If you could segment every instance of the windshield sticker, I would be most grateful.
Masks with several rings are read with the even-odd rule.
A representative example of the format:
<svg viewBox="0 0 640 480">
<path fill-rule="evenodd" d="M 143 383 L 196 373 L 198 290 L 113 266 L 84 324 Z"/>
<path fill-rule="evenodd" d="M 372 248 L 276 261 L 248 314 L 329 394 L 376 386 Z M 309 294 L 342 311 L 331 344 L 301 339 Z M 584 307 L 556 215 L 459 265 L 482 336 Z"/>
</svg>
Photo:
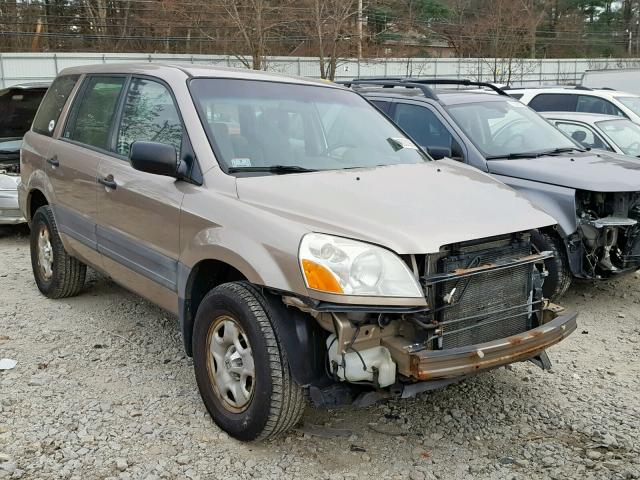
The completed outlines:
<svg viewBox="0 0 640 480">
<path fill-rule="evenodd" d="M 410 140 L 406 138 L 388 138 L 387 140 L 391 145 L 396 152 L 405 148 L 409 149 L 418 150 L 417 146 Z"/>
<path fill-rule="evenodd" d="M 239 168 L 238 167 L 242 168 L 247 167 L 252 167 L 250 158 L 232 158 L 231 161 L 231 166 L 235 168 Z"/>
<path fill-rule="evenodd" d="M 48 125 L 48 131 L 52 133 L 55 127 L 55 121 L 53 120 L 51 120 Z"/>
</svg>

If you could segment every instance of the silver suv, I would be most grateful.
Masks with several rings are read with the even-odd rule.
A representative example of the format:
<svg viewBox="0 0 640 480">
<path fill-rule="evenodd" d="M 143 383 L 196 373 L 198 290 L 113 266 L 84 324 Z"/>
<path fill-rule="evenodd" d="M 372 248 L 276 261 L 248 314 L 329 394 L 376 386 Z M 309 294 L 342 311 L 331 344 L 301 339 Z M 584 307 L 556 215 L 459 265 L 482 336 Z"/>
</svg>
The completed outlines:
<svg viewBox="0 0 640 480">
<path fill-rule="evenodd" d="M 479 171 L 452 161 L 434 162 L 360 95 L 335 85 L 256 72 L 169 65 L 127 64 L 66 69 L 53 83 L 23 143 L 20 205 L 32 228 L 31 243 L 33 271 L 38 288 L 51 299 L 75 295 L 82 291 L 87 264 L 178 316 L 187 354 L 193 355 L 196 380 L 209 413 L 221 428 L 240 440 L 264 439 L 288 430 L 301 418 L 307 396 L 317 405 L 364 404 L 394 395 L 405 397 L 450 383 L 482 370 L 528 359 L 548 367 L 545 350 L 576 329 L 576 314 L 547 303 L 541 295 L 543 278 L 536 266 L 550 254 L 532 251 L 530 230 L 555 223 L 516 192 Z"/>
</svg>

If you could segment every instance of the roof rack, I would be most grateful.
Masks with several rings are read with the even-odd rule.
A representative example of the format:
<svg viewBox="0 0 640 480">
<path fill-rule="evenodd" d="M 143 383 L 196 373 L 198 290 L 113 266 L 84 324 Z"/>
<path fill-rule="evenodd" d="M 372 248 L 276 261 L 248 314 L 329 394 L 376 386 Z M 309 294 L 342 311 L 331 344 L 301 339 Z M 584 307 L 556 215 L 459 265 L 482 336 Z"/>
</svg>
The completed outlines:
<svg viewBox="0 0 640 480">
<path fill-rule="evenodd" d="M 484 87 L 488 88 L 501 95 L 505 96 L 509 96 L 504 90 L 497 86 L 493 84 L 486 82 L 473 81 L 466 79 L 408 79 L 409 82 L 430 85 L 452 85 L 473 86 Z"/>
<path fill-rule="evenodd" d="M 426 85 L 417 82 L 394 79 L 390 80 L 384 79 L 355 79 L 347 81 L 336 81 L 336 83 L 343 85 L 349 88 L 353 86 L 369 85 L 374 86 L 380 86 L 384 88 L 392 88 L 396 87 L 413 88 L 420 90 L 425 97 L 437 101 L 438 99 L 437 95 L 433 91 L 433 90 Z"/>
<path fill-rule="evenodd" d="M 426 97 L 434 100 L 438 100 L 437 94 L 427 85 L 456 85 L 485 87 L 490 89 L 503 96 L 509 96 L 504 90 L 490 83 L 473 81 L 466 79 L 429 79 L 405 77 L 381 77 L 377 78 L 357 78 L 347 81 L 340 81 L 336 82 L 350 88 L 353 85 L 368 85 L 381 86 L 384 88 L 403 87 L 420 89 Z"/>
</svg>

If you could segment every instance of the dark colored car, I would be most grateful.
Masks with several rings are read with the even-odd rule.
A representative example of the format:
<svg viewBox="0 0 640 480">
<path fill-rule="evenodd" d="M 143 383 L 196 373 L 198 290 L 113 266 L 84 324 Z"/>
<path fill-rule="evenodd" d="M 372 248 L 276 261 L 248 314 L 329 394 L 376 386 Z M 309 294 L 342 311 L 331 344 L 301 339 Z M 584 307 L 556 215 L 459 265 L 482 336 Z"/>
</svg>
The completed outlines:
<svg viewBox="0 0 640 480">
<path fill-rule="evenodd" d="M 20 149 L 22 142 L 22 138 L 29 129 L 38 108 L 47 90 L 48 84 L 35 83 L 17 85 L 0 90 L 0 224 L 18 224 L 26 221 L 22 215 L 18 206 L 17 187 L 20 177 Z"/>
<path fill-rule="evenodd" d="M 589 151 L 556 129 L 536 112 L 493 85 L 465 80 L 376 79 L 347 81 L 399 125 L 410 137 L 437 159 L 449 157 L 477 168 L 512 187 L 555 218 L 559 225 L 542 229 L 532 237 L 539 250 L 554 252 L 555 256 L 545 262 L 549 275 L 544 285 L 544 294 L 549 298 L 557 298 L 567 290 L 573 278 L 596 279 L 636 270 L 640 265 L 640 162 L 635 158 L 602 151 Z M 459 88 L 431 88 L 439 85 L 455 85 Z"/>
</svg>

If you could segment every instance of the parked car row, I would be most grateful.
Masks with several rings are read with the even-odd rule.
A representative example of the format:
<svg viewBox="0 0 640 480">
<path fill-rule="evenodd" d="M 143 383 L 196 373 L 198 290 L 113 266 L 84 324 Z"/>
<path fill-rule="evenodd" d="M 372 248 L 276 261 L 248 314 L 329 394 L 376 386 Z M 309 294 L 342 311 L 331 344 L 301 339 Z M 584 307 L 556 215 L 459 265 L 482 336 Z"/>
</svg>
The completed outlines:
<svg viewBox="0 0 640 480">
<path fill-rule="evenodd" d="M 640 255 L 639 217 L 640 163 L 612 153 L 589 151 L 497 87 L 461 82 L 475 91 L 438 90 L 434 81 L 356 80 L 346 86 L 264 73 L 197 66 L 130 64 L 78 67 L 64 70 L 50 87 L 22 144 L 19 208 L 31 227 L 32 268 L 37 286 L 50 299 L 80 294 L 88 265 L 176 315 L 203 401 L 215 422 L 235 438 L 248 441 L 268 438 L 290 429 L 299 420 L 307 399 L 317 406 L 364 405 L 393 396 L 408 397 L 462 380 L 470 375 L 518 361 L 530 361 L 545 369 L 551 365 L 546 350 L 575 331 L 577 314 L 549 301 L 565 291 L 572 277 L 598 278 L 637 268 Z"/>
</svg>

